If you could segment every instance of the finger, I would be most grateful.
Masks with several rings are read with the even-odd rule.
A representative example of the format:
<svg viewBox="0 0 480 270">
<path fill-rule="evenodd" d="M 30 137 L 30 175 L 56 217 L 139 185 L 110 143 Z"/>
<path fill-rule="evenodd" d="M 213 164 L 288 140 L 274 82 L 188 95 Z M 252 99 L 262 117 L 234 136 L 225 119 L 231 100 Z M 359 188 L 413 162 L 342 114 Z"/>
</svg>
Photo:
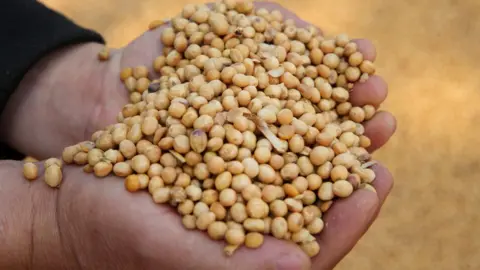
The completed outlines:
<svg viewBox="0 0 480 270">
<path fill-rule="evenodd" d="M 367 81 L 363 83 L 359 82 L 355 84 L 350 94 L 350 99 L 352 104 L 356 106 L 363 106 L 368 104 L 373 106 L 378 107 L 384 102 L 387 96 L 388 92 L 388 88 L 386 83 L 380 76 L 372 75 Z"/>
<path fill-rule="evenodd" d="M 374 165 L 370 168 L 375 172 L 376 177 L 372 184 L 375 188 L 377 192 L 377 195 L 379 199 L 379 206 L 383 205 L 387 197 L 390 193 L 392 189 L 394 184 L 393 177 L 389 170 L 381 164 L 378 163 Z"/>
<path fill-rule="evenodd" d="M 382 205 L 393 187 L 393 178 L 389 171 L 382 164 L 376 164 L 371 167 L 375 172 L 376 178 L 372 185 L 375 187 L 377 194 L 367 190 L 359 190 L 346 200 L 338 202 L 332 206 L 325 218 L 326 225 L 325 230 L 319 238 L 321 247 L 328 247 L 322 249 L 319 255 L 314 259 L 313 263 L 314 269 L 332 269 L 354 246 L 375 220 L 379 212 Z M 359 207 L 361 200 L 365 201 L 364 205 Z M 349 231 L 349 234 L 344 234 Z M 357 193 L 364 193 L 359 195 Z"/>
<path fill-rule="evenodd" d="M 363 106 L 367 104 L 370 104 L 378 108 L 385 100 L 387 96 L 388 92 L 388 87 L 385 81 L 379 76 L 373 75 L 366 82 L 362 83 L 356 83 L 352 91 L 350 96 L 352 104 L 358 106 Z M 360 51 L 366 60 L 375 61 L 376 55 L 376 51 L 375 47 L 371 41 L 366 39 L 354 39 L 353 41 L 357 44 L 359 53 Z"/>
<path fill-rule="evenodd" d="M 364 124 L 365 130 L 365 135 L 371 140 L 371 144 L 367 150 L 372 153 L 387 143 L 394 133 L 396 129 L 396 120 L 392 114 L 384 111 L 380 111 L 375 114 L 373 118 L 368 121 Z"/>
<path fill-rule="evenodd" d="M 366 104 L 371 104 L 377 107 L 385 100 L 388 92 L 387 90 L 387 86 L 383 79 L 377 76 L 372 76 L 367 82 L 356 84 L 352 92 L 351 97 L 353 104 L 362 106 Z M 295 14 L 276 3 L 270 2 L 255 2 L 256 8 L 264 8 L 270 11 L 277 10 L 281 11 L 284 16 L 284 19 L 291 19 L 295 21 L 299 27 L 306 27 L 311 24 L 301 19 Z M 364 39 L 356 39 L 352 40 L 357 44 L 359 50 L 363 55 L 366 60 L 374 61 L 376 57 L 376 49 L 371 41 Z M 321 29 L 319 29 L 320 33 Z"/>
<path fill-rule="evenodd" d="M 393 187 L 394 183 L 392 175 L 387 168 L 380 164 L 376 164 L 371 167 L 375 171 L 376 177 L 375 181 L 372 184 L 375 188 L 377 192 L 377 195 L 379 199 L 379 206 L 376 211 L 374 217 L 371 222 L 372 224 L 376 220 L 388 195 L 389 195 Z"/>
<path fill-rule="evenodd" d="M 384 102 L 387 96 L 388 92 L 388 87 L 385 81 L 379 76 L 373 75 L 366 82 L 362 83 L 356 83 L 351 93 L 351 101 L 353 105 L 360 106 L 370 104 L 376 107 L 380 106 L 380 104 Z M 353 41 L 357 44 L 359 53 L 361 52 L 365 60 L 375 61 L 376 55 L 376 51 L 375 47 L 371 41 L 366 39 L 354 39 Z"/>
<path fill-rule="evenodd" d="M 360 52 L 361 52 L 365 60 L 374 61 L 375 61 L 376 57 L 376 51 L 375 47 L 371 41 L 366 39 L 353 39 L 353 40 L 357 45 L 359 53 Z"/>
<path fill-rule="evenodd" d="M 320 246 L 320 254 L 312 260 L 313 269 L 329 270 L 333 268 L 355 245 L 368 228 L 376 212 L 379 202 L 377 195 L 373 192 L 365 189 L 361 189 L 353 193 L 349 198 L 341 200 L 335 202 L 332 207 L 327 213 L 325 217 L 325 229 L 320 235 L 318 239 Z"/>
<path fill-rule="evenodd" d="M 374 221 L 378 214 L 381 206 L 390 192 L 393 186 L 393 178 L 389 171 L 385 167 L 380 164 L 376 164 L 371 167 L 375 171 L 376 179 L 372 184 L 376 190 L 376 195 L 377 199 L 375 199 L 375 193 L 365 190 L 360 190 L 354 193 L 351 197 L 344 201 L 340 201 L 332 206 L 325 218 L 326 224 L 325 230 L 320 237 L 320 242 L 321 246 L 327 246 L 328 250 L 323 249 L 313 263 L 315 269 L 331 269 L 353 248 L 355 244 L 371 225 Z M 361 200 L 353 196 L 364 197 L 364 200 L 368 200 L 363 207 L 352 208 L 356 205 L 355 202 Z M 332 258 L 327 252 L 338 253 L 336 259 Z M 342 214 L 344 220 L 338 220 L 337 216 Z M 360 214 L 364 219 L 353 216 Z M 343 232 L 351 232 L 350 237 Z M 360 192 L 364 192 L 362 195 L 356 195 Z M 360 212 L 364 211 L 363 217 Z M 339 206 L 340 202 L 344 204 Z M 333 248 L 330 242 L 334 244 Z M 338 237 L 343 235 L 343 238 Z"/>
</svg>

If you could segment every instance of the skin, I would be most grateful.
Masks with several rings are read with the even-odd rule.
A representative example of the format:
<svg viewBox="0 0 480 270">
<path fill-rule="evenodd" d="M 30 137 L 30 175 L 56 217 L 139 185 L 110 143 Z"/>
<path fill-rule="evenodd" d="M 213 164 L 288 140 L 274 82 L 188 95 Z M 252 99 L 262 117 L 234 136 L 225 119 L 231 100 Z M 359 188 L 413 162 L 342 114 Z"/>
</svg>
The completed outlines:
<svg viewBox="0 0 480 270">
<path fill-rule="evenodd" d="M 319 238 L 321 253 L 310 261 L 296 245 L 266 237 L 263 246 L 255 251 L 241 247 L 232 258 L 223 257 L 223 243 L 210 240 L 205 232 L 187 231 L 181 226 L 181 218 L 171 207 L 153 204 L 149 193 L 128 194 L 118 178 L 110 176 L 100 180 L 76 167 L 65 166 L 62 187 L 58 190 L 49 188 L 41 177 L 31 183 L 22 179 L 22 162 L 2 161 L 0 165 L 0 177 L 3 181 L 0 190 L 0 213 L 7 213 L 7 219 L 0 219 L 0 243 L 7 243 L 0 246 L 0 269 L 37 269 L 276 269 L 332 269 L 355 245 L 376 218 L 393 185 L 393 178 L 389 171 L 380 164 L 372 166 L 377 176 L 374 182 L 377 193 L 365 190 L 356 191 L 352 196 L 333 205 L 325 217 L 325 229 Z M 159 38 L 163 27 L 148 31 L 124 48 L 112 51 L 109 62 L 99 62 L 96 57 L 103 45 L 90 43 L 69 47 L 49 54 L 31 69 L 9 101 L 0 122 L 2 139 L 21 151 L 40 158 L 56 156 L 67 146 L 89 138 L 93 132 L 115 121 L 116 114 L 128 100 L 126 91 L 118 77 L 120 70 L 128 66 L 143 65 L 150 66 L 154 58 L 162 53 Z M 372 76 L 367 82 L 356 85 L 351 95 L 353 105 L 373 104 L 377 107 L 387 98 L 387 85 L 380 76 Z M 373 141 L 369 151 L 373 152 L 384 145 L 396 130 L 396 120 L 389 112 L 380 112 L 366 124 L 366 134 Z M 365 58 L 373 61 L 377 55 L 371 42 L 359 38 L 357 43 Z M 300 27 L 308 24 L 275 3 L 261 2 L 255 6 L 281 10 L 287 18 L 295 19 Z M 39 163 L 39 175 L 43 175 L 43 169 Z"/>
</svg>

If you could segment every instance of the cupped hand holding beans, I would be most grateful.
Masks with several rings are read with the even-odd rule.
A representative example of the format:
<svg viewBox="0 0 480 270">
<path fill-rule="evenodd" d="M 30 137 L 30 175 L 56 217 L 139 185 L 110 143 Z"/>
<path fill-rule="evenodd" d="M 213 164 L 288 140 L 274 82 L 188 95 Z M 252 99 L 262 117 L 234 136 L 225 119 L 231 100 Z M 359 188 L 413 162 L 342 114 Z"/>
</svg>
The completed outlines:
<svg viewBox="0 0 480 270">
<path fill-rule="evenodd" d="M 126 260 L 122 265 L 143 268 L 218 269 L 331 269 L 348 253 L 374 220 L 392 186 L 392 177 L 387 169 L 378 164 L 370 166 L 376 177 L 371 187 L 352 192 L 353 183 L 361 180 L 348 178 L 348 171 L 342 165 L 327 169 L 334 183 L 327 182 L 318 189 L 318 197 L 327 202 L 322 207 L 329 210 L 322 219 L 309 220 L 307 227 L 303 228 L 304 217 L 299 213 L 303 206 L 296 198 L 299 189 L 303 188 L 302 201 L 310 201 L 308 186 L 316 185 L 315 179 L 300 178 L 295 170 L 309 170 L 309 166 L 320 166 L 328 148 L 321 146 L 309 150 L 310 159 L 301 156 L 296 165 L 281 163 L 289 157 L 274 156 L 268 151 L 263 151 L 258 144 L 273 145 L 277 152 L 284 148 L 304 156 L 307 117 L 296 119 L 299 108 L 292 104 L 287 110 L 274 113 L 268 109 L 259 109 L 256 115 L 267 123 L 286 122 L 274 132 L 281 138 L 289 138 L 288 145 L 275 144 L 272 131 L 264 141 L 259 141 L 252 157 L 245 157 L 241 164 L 229 163 L 228 173 L 236 172 L 236 166 L 243 166 L 245 176 L 260 178 L 264 183 L 275 183 L 275 171 L 271 168 L 279 166 L 284 181 L 293 181 L 283 185 L 282 192 L 293 198 L 275 201 L 275 186 L 252 185 L 241 192 L 248 204 L 239 203 L 236 192 L 243 183 L 238 176 L 235 184 L 222 174 L 225 170 L 224 160 L 236 147 L 222 147 L 223 141 L 212 139 L 204 143 L 201 135 L 188 138 L 181 129 L 169 132 L 178 134 L 157 144 L 162 149 L 173 147 L 181 159 L 193 160 L 196 156 L 188 157 L 189 147 L 184 147 L 184 141 L 198 140 L 193 149 L 220 151 L 218 156 L 204 154 L 205 166 L 195 168 L 194 175 L 198 178 L 205 174 L 204 187 L 208 173 L 219 175 L 210 185 L 220 191 L 202 192 L 202 203 L 193 204 L 181 197 L 187 195 L 162 187 L 170 181 L 182 182 L 173 167 L 162 168 L 161 182 L 150 179 L 151 186 L 158 185 L 152 193 L 155 202 L 166 202 L 174 197 L 183 203 L 177 210 L 182 214 L 198 211 L 198 216 L 185 214 L 182 219 L 170 207 L 151 204 L 148 194 L 125 194 L 117 179 L 109 176 L 99 181 L 67 167 L 58 207 L 66 213 L 60 216 L 65 227 L 63 234 L 74 251 L 80 253 L 79 265 L 98 261 L 97 269 L 107 269 L 106 265 L 120 263 L 114 260 Z M 41 72 L 27 77 L 20 90 L 28 92 L 27 99 L 13 98 L 12 103 L 30 112 L 40 110 L 43 114 L 33 115 L 19 111 L 16 117 L 27 121 L 11 123 L 7 138 L 20 148 L 31 149 L 40 157 L 56 154 L 67 145 L 88 139 L 91 133 L 126 117 L 138 117 L 138 106 L 123 106 L 128 100 L 138 104 L 150 90 L 155 72 L 170 72 L 168 63 L 178 63 L 178 51 L 184 51 L 186 58 L 194 58 L 201 51 L 187 48 L 186 39 L 176 38 L 170 25 L 162 25 L 149 31 L 121 50 L 101 51 L 100 58 L 109 62 L 92 64 L 83 57 L 94 52 L 95 45 L 74 48 L 54 55 L 50 60 L 57 65 L 49 66 L 60 75 L 70 64 L 80 73 L 78 60 L 93 69 L 87 75 L 75 74 L 70 82 L 63 82 L 61 89 L 48 79 L 38 78 Z M 351 85 L 348 81 L 358 81 L 359 69 L 350 69 L 332 79 L 351 91 L 340 87 L 332 95 L 343 107 L 336 107 L 339 114 L 343 110 L 350 114 L 346 116 L 360 124 L 369 112 L 374 113 L 387 96 L 387 84 L 375 74 Z M 119 145 L 124 158 L 134 157 L 129 165 L 124 168 L 102 160 L 102 153 L 92 168 L 97 176 L 104 177 L 116 167 L 116 174 L 126 176 L 125 187 L 129 190 L 136 190 L 146 182 L 140 175 L 148 171 L 152 161 L 144 146 L 141 155 L 130 154 Z M 368 150 L 372 152 L 384 145 L 395 131 L 395 119 L 387 111 L 368 116 L 360 140 L 370 140 Z M 374 47 L 368 40 L 359 39 L 350 44 L 359 54 L 352 53 L 348 61 L 367 74 L 376 56 Z M 301 247 L 272 237 L 263 237 L 259 232 L 267 222 L 257 220 L 264 217 L 264 200 L 270 203 L 270 211 L 281 216 L 286 211 L 293 211 L 287 219 L 270 219 L 273 236 L 285 235 L 284 227 L 288 227 L 289 239 L 299 243 L 305 243 Z M 248 131 L 250 118 L 237 116 L 224 134 L 210 130 L 216 137 L 225 137 L 233 146 L 247 140 L 238 130 Z M 226 238 L 229 243 L 237 242 L 254 249 L 240 248 L 230 258 L 218 256 L 224 245 L 208 240 L 204 233 L 186 230 L 180 225 L 207 230 L 210 238 Z M 134 125 L 126 136 L 140 148 L 137 134 L 154 135 L 157 130 L 146 123 L 158 123 L 156 118 L 146 116 L 141 124 Z M 231 218 L 242 220 L 245 228 L 251 232 L 246 235 L 223 222 L 214 223 L 224 206 L 239 210 L 231 213 Z M 298 27 L 308 27 L 306 22 L 274 3 L 258 2 L 256 8 L 271 11 L 295 22 Z M 228 98 L 226 93 L 222 101 L 223 109 L 248 103 L 251 92 L 242 90 L 235 99 Z M 324 54 L 319 50 L 324 60 L 313 72 L 317 74 L 338 66 L 338 58 L 334 53 Z M 165 112 L 175 118 L 180 118 L 188 112 L 181 98 L 172 103 Z M 192 125 L 196 128 L 212 127 L 210 107 L 199 109 L 201 115 Z M 80 105 L 73 101 L 79 81 L 91 77 L 83 91 L 86 96 Z M 229 78 L 238 87 L 245 88 L 250 85 L 252 76 L 238 74 Z M 238 70 L 224 68 L 221 74 L 213 68 L 204 76 L 228 80 L 230 70 L 234 75 Z M 31 126 L 38 127 L 38 134 L 52 139 L 42 143 L 34 134 L 33 139 L 15 135 L 26 133 Z M 229 58 L 236 63 L 242 62 L 245 56 L 239 47 L 228 51 Z M 262 63 L 274 80 L 278 61 L 271 58 Z M 282 75 L 283 85 L 291 89 L 299 86 L 294 75 Z M 214 91 L 200 86 L 196 91 L 207 100 L 215 96 Z M 268 96 L 281 97 L 281 88 L 270 87 L 264 90 Z M 184 95 L 181 87 L 175 87 L 179 82 L 168 81 L 173 95 Z M 107 155 L 109 146 L 97 140 L 97 148 L 105 145 L 105 157 L 110 160 L 116 159 L 115 154 Z M 340 140 L 346 142 L 358 137 L 351 132 L 344 132 Z M 301 240 L 321 230 L 318 242 Z M 324 132 L 315 138 L 321 144 L 327 142 L 329 132 Z M 334 152 L 343 153 L 346 144 L 331 145 Z M 212 25 L 212 30 L 219 33 L 228 31 L 220 25 Z M 199 193 L 192 184 L 189 190 L 185 189 L 189 197 Z M 295 59 L 292 55 L 290 66 L 284 65 L 284 69 L 295 70 Z M 196 14 L 193 8 L 193 20 L 201 22 L 204 14 Z M 349 198 L 336 201 L 330 208 L 332 195 Z M 325 103 L 317 103 L 322 111 L 332 104 L 326 99 Z M 246 220 L 233 214 L 244 212 L 252 219 Z M 139 175 L 130 176 L 128 166 L 132 166 Z M 130 90 L 130 97 L 125 96 L 121 90 L 124 86 Z M 164 43 L 171 43 L 175 50 L 161 46 L 160 40 Z M 316 255 L 320 246 L 322 251 L 310 261 L 306 255 Z M 46 102 L 39 93 L 51 93 Z M 205 65 L 216 65 L 205 56 Z M 30 91 L 28 87 L 41 87 L 39 92 Z M 311 62 L 317 62 L 312 49 L 310 56 Z M 152 70 L 145 65 L 155 59 Z M 213 50 L 206 53 L 216 55 L 220 50 Z M 305 97 L 308 89 L 300 87 Z M 98 245 L 97 232 L 103 241 Z M 95 150 L 88 153 L 94 160 Z M 263 200 L 256 198 L 254 194 L 261 194 Z M 116 116 L 118 111 L 122 111 L 120 119 Z M 122 78 L 122 82 L 118 82 L 118 72 Z M 45 102 L 53 104 L 45 109 Z M 328 52 L 328 43 L 322 44 Z M 167 57 L 157 58 L 165 53 Z M 17 110 L 12 104 L 10 110 Z M 185 7 L 184 13 L 191 12 Z M 340 37 L 337 43 L 344 42 Z M 171 159 L 179 158 L 172 154 Z"/>
</svg>

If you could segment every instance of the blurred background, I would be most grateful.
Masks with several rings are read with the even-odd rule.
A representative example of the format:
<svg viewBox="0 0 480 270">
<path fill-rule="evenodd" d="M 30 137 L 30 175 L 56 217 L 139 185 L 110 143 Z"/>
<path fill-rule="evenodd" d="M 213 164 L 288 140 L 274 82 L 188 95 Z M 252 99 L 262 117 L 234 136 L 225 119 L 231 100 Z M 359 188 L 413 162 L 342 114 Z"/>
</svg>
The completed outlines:
<svg viewBox="0 0 480 270">
<path fill-rule="evenodd" d="M 378 220 L 353 251 L 336 269 L 374 270 L 421 270 L 426 269 L 447 270 L 480 269 L 480 238 L 480 219 L 475 208 L 480 206 L 480 167 L 480 106 L 480 70 L 474 67 L 480 62 L 480 0 L 411 0 L 395 1 L 373 0 L 278 0 L 282 4 L 306 20 L 321 27 L 327 34 L 347 33 L 352 37 L 368 38 L 376 44 L 378 73 L 383 76 L 389 84 L 389 96 L 382 109 L 392 111 L 398 120 L 397 133 L 386 146 L 374 155 L 391 169 L 396 181 L 394 189 Z M 185 4 L 205 2 L 198 0 L 105 0 L 101 1 L 87 0 L 68 1 L 64 0 L 42 0 L 45 4 L 65 14 L 81 25 L 102 33 L 111 47 L 121 47 L 145 31 L 150 21 L 174 16 Z"/>
</svg>

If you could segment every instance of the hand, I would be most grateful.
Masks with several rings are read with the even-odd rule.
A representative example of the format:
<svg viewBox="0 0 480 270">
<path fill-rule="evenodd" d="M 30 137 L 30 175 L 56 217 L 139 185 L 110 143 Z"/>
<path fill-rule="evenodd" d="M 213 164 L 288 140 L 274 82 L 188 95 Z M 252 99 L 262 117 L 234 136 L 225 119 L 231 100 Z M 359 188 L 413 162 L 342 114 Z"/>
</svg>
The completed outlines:
<svg viewBox="0 0 480 270">
<path fill-rule="evenodd" d="M 392 184 L 391 176 L 386 169 L 380 166 L 375 166 L 377 177 L 375 184 L 378 194 L 365 190 L 358 190 L 349 198 L 333 205 L 325 218 L 326 226 L 319 239 L 321 247 L 320 254 L 311 262 L 296 245 L 267 236 L 263 246 L 255 251 L 242 247 L 231 258 L 223 255 L 224 242 L 210 240 L 204 232 L 186 230 L 181 223 L 181 219 L 174 209 L 167 205 L 156 205 L 148 193 L 129 193 L 125 190 L 121 179 L 111 176 L 103 179 L 99 179 L 90 174 L 86 175 L 78 167 L 68 166 L 64 168 L 64 179 L 61 187 L 53 198 L 57 202 L 44 214 L 35 214 L 43 220 L 34 222 L 34 235 L 45 242 L 45 234 L 62 237 L 49 240 L 50 243 L 58 243 L 54 246 L 36 245 L 33 253 L 39 258 L 47 258 L 41 265 L 46 268 L 65 269 L 191 269 L 199 270 L 218 269 L 311 269 L 330 270 L 345 256 L 365 232 L 374 219 Z M 45 216 L 51 216 L 55 213 L 56 226 L 45 226 Z M 57 251 L 59 256 L 40 256 L 48 250 Z M 37 183 L 36 189 L 51 189 L 43 183 Z M 51 228 L 58 228 L 58 233 L 52 233 Z M 36 181 L 43 181 L 42 177 Z M 21 170 L 20 164 L 17 169 Z"/>
<path fill-rule="evenodd" d="M 278 258 L 286 258 L 281 254 L 288 254 L 305 264 L 309 262 L 295 246 L 269 238 L 259 250 L 251 251 L 243 248 L 227 261 L 220 256 L 222 245 L 207 239 L 203 234 L 196 232 L 185 232 L 181 227 L 179 217 L 166 207 L 153 205 L 148 195 L 126 194 L 119 179 L 109 178 L 104 180 L 84 179 L 82 172 L 69 172 L 62 190 L 70 189 L 74 192 L 62 191 L 61 195 L 63 206 L 67 208 L 64 224 L 73 225 L 72 232 L 64 232 L 75 242 L 80 241 L 75 249 L 81 262 L 90 264 L 97 257 L 102 264 L 103 255 L 111 254 L 110 265 L 115 265 L 115 261 L 125 258 L 124 265 L 138 266 L 144 263 L 156 267 L 187 269 L 191 267 L 197 269 L 218 267 L 227 268 L 229 263 L 240 269 L 256 269 L 252 266 L 271 264 Z M 86 44 L 72 47 L 50 55 L 36 66 L 24 80 L 10 102 L 3 120 L 8 132 L 8 141 L 22 150 L 41 158 L 57 154 L 66 146 L 88 138 L 93 131 L 115 122 L 116 114 L 127 101 L 126 91 L 118 78 L 121 69 L 128 66 L 145 65 L 150 66 L 153 59 L 162 53 L 159 38 L 163 27 L 147 32 L 123 49 L 114 51 L 109 62 L 99 63 L 95 57 L 102 46 L 97 44 Z M 372 223 L 392 186 L 392 176 L 383 166 L 377 164 L 374 169 L 378 175 L 374 183 L 378 193 L 361 190 L 348 199 L 337 202 L 326 215 L 326 227 L 320 238 L 321 252 L 313 261 L 312 269 L 331 269 L 349 252 Z M 366 104 L 380 105 L 387 96 L 387 86 L 379 76 L 372 76 L 367 82 L 356 85 L 352 93 L 352 102 L 359 105 Z M 380 112 L 366 124 L 366 133 L 372 140 L 371 152 L 385 144 L 395 131 L 395 119 L 387 112 Z M 368 40 L 357 40 L 360 49 L 367 59 L 374 60 L 376 50 Z M 299 25 L 307 24 L 290 12 L 273 3 L 261 2 L 256 6 L 283 11 L 286 17 L 295 19 Z"/>
</svg>

